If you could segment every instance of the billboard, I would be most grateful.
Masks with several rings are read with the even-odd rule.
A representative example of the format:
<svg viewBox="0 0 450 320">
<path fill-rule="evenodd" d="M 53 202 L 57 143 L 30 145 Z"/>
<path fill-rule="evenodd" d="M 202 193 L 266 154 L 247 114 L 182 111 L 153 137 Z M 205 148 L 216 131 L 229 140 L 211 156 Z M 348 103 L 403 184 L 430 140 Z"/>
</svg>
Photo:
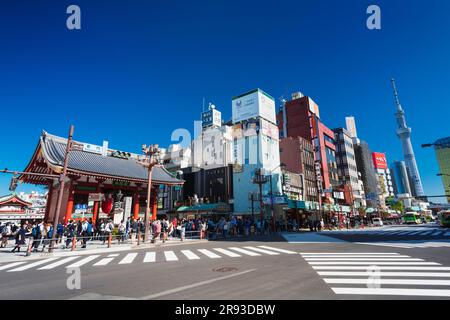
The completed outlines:
<svg viewBox="0 0 450 320">
<path fill-rule="evenodd" d="M 206 111 L 201 114 L 202 118 L 202 126 L 203 128 L 209 126 L 216 126 L 220 127 L 221 125 L 221 112 L 216 109 L 212 108 L 211 109 Z"/>
<path fill-rule="evenodd" d="M 232 99 L 232 119 L 233 123 L 235 123 L 252 118 L 261 117 L 273 123 L 276 123 L 275 104 L 275 100 L 261 90 L 257 89 L 245 94 Z"/>
<path fill-rule="evenodd" d="M 277 126 L 263 119 L 261 119 L 261 130 L 262 134 L 271 138 L 274 140 L 278 141 L 279 139 L 279 131 Z"/>
<path fill-rule="evenodd" d="M 373 152 L 372 155 L 373 162 L 375 169 L 387 169 L 388 167 L 385 153 Z"/>
</svg>

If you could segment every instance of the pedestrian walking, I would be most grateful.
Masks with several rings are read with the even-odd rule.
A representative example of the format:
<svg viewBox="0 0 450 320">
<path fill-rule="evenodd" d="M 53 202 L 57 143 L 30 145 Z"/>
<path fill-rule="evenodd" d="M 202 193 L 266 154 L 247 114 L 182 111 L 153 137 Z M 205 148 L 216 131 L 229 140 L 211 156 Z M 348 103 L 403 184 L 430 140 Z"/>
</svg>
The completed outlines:
<svg viewBox="0 0 450 320">
<path fill-rule="evenodd" d="M 26 232 L 25 225 L 21 225 L 20 229 L 17 232 L 16 230 L 15 239 L 15 246 L 12 250 L 13 254 L 16 250 L 19 252 L 20 252 L 20 247 L 23 245 L 25 245 L 25 238 Z"/>
<path fill-rule="evenodd" d="M 9 223 L 5 223 L 7 224 L 3 227 L 3 229 L 1 233 L 1 243 L 0 247 L 3 248 L 5 248 L 8 244 L 8 242 L 9 238 L 12 233 L 11 227 Z"/>
<path fill-rule="evenodd" d="M 123 220 L 119 223 L 118 228 L 118 243 L 122 242 L 123 243 L 125 239 L 126 233 L 126 225 Z"/>
</svg>

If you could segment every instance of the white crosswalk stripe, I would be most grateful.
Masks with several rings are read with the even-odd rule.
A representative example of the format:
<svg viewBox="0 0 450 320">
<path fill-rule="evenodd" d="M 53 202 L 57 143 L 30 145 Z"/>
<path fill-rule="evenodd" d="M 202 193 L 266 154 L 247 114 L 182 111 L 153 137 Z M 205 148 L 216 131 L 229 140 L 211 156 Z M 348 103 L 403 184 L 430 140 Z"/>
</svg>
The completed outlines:
<svg viewBox="0 0 450 320">
<path fill-rule="evenodd" d="M 39 270 L 50 270 L 55 268 L 59 266 L 74 260 L 80 258 L 77 256 L 73 256 L 75 257 L 68 257 L 64 259 L 62 259 L 58 261 L 40 268 L 37 269 Z"/>
<path fill-rule="evenodd" d="M 108 264 L 115 259 L 113 258 L 105 258 L 103 259 L 102 259 L 93 265 L 94 266 L 104 266 Z"/>
<path fill-rule="evenodd" d="M 27 270 L 35 267 L 36 266 L 42 265 L 49 262 L 56 260 L 58 258 L 47 258 L 49 259 L 40 260 L 36 262 L 23 266 L 13 269 L 6 271 L 9 272 L 17 272 Z"/>
<path fill-rule="evenodd" d="M 229 249 L 236 251 L 249 256 L 259 256 L 262 254 L 258 253 L 241 248 L 235 247 L 230 247 Z"/>
<path fill-rule="evenodd" d="M 218 252 L 228 256 L 231 257 L 240 257 L 242 256 L 238 254 L 229 250 L 228 250 L 221 248 L 214 248 L 214 250 Z"/>
<path fill-rule="evenodd" d="M 134 252 L 122 254 L 118 253 L 107 254 L 103 257 L 99 254 L 88 255 L 88 256 L 77 255 L 61 257 L 54 257 L 31 262 L 27 261 L 21 261 L 0 265 L 0 271 L 4 270 L 7 272 L 16 272 L 23 271 L 39 267 L 37 270 L 52 270 L 62 266 L 64 269 L 73 268 L 91 265 L 93 267 L 112 265 L 125 265 L 138 262 L 145 263 L 150 263 L 158 261 L 165 262 L 179 262 L 183 260 L 178 258 L 178 252 L 188 260 L 215 259 L 219 259 L 224 257 L 239 258 L 246 256 L 256 257 L 261 255 L 276 256 L 283 254 L 299 254 L 296 252 L 269 246 L 245 246 L 243 247 L 233 247 L 204 249 L 188 250 L 184 250 L 174 251 L 170 250 L 162 251 L 158 254 L 154 251 L 146 252 L 142 253 L 138 252 Z M 393 256 L 387 253 L 383 258 L 387 259 Z M 335 258 L 345 258 L 348 256 L 338 256 Z M 404 256 L 396 256 L 395 257 L 401 258 Z M 315 258 L 315 255 L 310 258 Z M 322 258 L 328 258 L 327 256 Z"/>
<path fill-rule="evenodd" d="M 126 255 L 119 263 L 120 264 L 128 264 L 132 263 L 134 259 L 135 259 L 138 254 L 139 253 L 130 253 Z"/>
<path fill-rule="evenodd" d="M 400 242 L 358 242 L 358 244 L 370 245 L 375 246 L 395 247 L 398 248 L 405 248 L 409 249 L 414 248 L 429 248 L 427 247 L 436 248 L 450 247 L 450 242 L 416 242 L 412 241 L 408 242 L 402 242 L 404 241 Z"/>
<path fill-rule="evenodd" d="M 75 268 L 80 267 L 94 260 L 100 256 L 101 255 L 92 255 L 78 261 L 68 266 L 65 267 L 68 268 Z"/>
<path fill-rule="evenodd" d="M 246 249 L 258 252 L 260 253 L 264 253 L 270 255 L 280 255 L 280 253 L 278 252 L 270 251 L 265 249 L 253 247 L 249 246 L 245 246 L 247 247 L 243 247 Z"/>
<path fill-rule="evenodd" d="M 1 266 L 0 265 L 0 270 L 5 270 L 9 268 L 15 267 L 16 266 L 21 265 L 27 262 L 14 262 L 9 264 L 8 264 Z"/>
<path fill-rule="evenodd" d="M 282 253 L 289 254 L 296 254 L 298 253 L 293 251 L 277 248 L 269 246 L 257 246 L 261 248 L 270 250 Z"/>
<path fill-rule="evenodd" d="M 199 253 L 200 252 L 209 258 L 213 259 L 217 259 L 222 257 L 209 250 L 205 249 L 198 249 Z"/>
<path fill-rule="evenodd" d="M 175 255 L 174 251 L 164 251 L 164 253 L 166 261 L 177 261 L 179 260 L 177 256 Z"/>
<path fill-rule="evenodd" d="M 439 263 L 426 261 L 420 258 L 404 257 L 399 258 L 400 255 L 393 253 L 383 254 L 389 258 L 380 258 L 383 253 L 368 253 L 363 257 L 359 254 L 350 255 L 346 253 L 327 252 L 323 253 L 301 253 L 302 256 L 330 288 L 336 295 L 359 295 L 368 296 L 372 295 L 421 296 L 450 297 L 450 267 L 443 266 Z M 407 286 L 406 289 L 400 286 Z"/>
<path fill-rule="evenodd" d="M 145 256 L 144 257 L 143 263 L 157 262 L 156 261 L 156 253 L 154 252 L 146 252 Z"/>
<path fill-rule="evenodd" d="M 200 259 L 200 257 L 190 250 L 181 250 L 182 253 L 190 260 L 196 260 Z"/>
</svg>

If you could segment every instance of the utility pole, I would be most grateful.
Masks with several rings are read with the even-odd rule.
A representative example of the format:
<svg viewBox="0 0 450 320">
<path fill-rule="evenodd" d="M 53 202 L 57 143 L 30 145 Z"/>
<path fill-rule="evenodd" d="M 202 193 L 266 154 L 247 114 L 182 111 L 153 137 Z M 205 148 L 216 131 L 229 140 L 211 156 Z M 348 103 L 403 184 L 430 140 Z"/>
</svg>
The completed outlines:
<svg viewBox="0 0 450 320">
<path fill-rule="evenodd" d="M 254 177 L 252 182 L 259 185 L 260 203 L 260 221 L 262 224 L 263 218 L 263 204 L 262 189 L 262 185 L 268 182 L 268 180 L 266 176 L 261 173 L 261 169 L 257 169 L 256 168 Z"/>
<path fill-rule="evenodd" d="M 148 169 L 148 180 L 147 195 L 146 212 L 144 217 L 145 231 L 144 238 L 144 242 L 148 241 L 149 226 L 149 222 L 151 198 L 152 170 L 154 166 L 158 164 L 158 160 L 155 160 L 155 155 L 159 154 L 160 151 L 157 144 L 155 145 L 150 145 L 148 148 L 147 145 L 143 145 L 142 148 L 143 153 L 147 156 L 147 161 L 141 162 L 142 165 Z M 152 217 L 152 219 L 154 218 L 156 217 Z"/>
<path fill-rule="evenodd" d="M 74 130 L 74 126 L 72 124 L 70 127 L 69 136 L 67 141 L 65 154 L 63 170 L 61 174 L 59 179 L 60 183 L 57 202 L 56 210 L 53 225 L 53 229 L 51 241 L 49 248 L 49 253 L 53 252 L 57 230 L 62 203 L 62 199 L 64 191 L 66 177 L 67 175 L 67 171 L 69 156 L 72 146 L 72 142 Z"/>
</svg>

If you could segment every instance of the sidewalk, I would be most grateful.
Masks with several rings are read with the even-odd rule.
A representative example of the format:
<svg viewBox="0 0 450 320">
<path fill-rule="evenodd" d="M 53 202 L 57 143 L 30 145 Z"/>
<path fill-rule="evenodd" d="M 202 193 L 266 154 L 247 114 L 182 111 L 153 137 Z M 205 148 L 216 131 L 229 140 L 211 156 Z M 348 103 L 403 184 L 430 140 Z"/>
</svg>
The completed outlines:
<svg viewBox="0 0 450 320">
<path fill-rule="evenodd" d="M 0 248 L 0 264 L 19 261 L 39 259 L 53 257 L 59 257 L 79 255 L 84 255 L 104 253 L 112 253 L 124 251 L 143 249 L 156 248 L 170 246 L 187 245 L 209 241 L 206 239 L 185 239 L 182 241 L 178 238 L 168 238 L 164 244 L 160 239 L 155 243 L 148 242 L 146 243 L 140 242 L 139 246 L 134 238 L 132 244 L 129 239 L 128 242 L 123 244 L 117 244 L 117 240 L 112 243 L 110 248 L 107 247 L 107 241 L 103 246 L 102 241 L 96 240 L 87 243 L 87 248 L 81 248 L 81 243 L 77 243 L 76 250 L 71 251 L 71 248 L 65 249 L 61 247 L 54 249 L 53 253 L 48 253 L 48 247 L 46 247 L 44 252 L 41 252 L 42 246 L 40 248 L 38 252 L 32 252 L 30 256 L 26 256 L 26 253 L 28 245 L 21 246 L 21 251 L 13 253 L 11 251 L 14 247 L 14 241 L 10 241 L 10 244 L 5 248 Z"/>
</svg>

